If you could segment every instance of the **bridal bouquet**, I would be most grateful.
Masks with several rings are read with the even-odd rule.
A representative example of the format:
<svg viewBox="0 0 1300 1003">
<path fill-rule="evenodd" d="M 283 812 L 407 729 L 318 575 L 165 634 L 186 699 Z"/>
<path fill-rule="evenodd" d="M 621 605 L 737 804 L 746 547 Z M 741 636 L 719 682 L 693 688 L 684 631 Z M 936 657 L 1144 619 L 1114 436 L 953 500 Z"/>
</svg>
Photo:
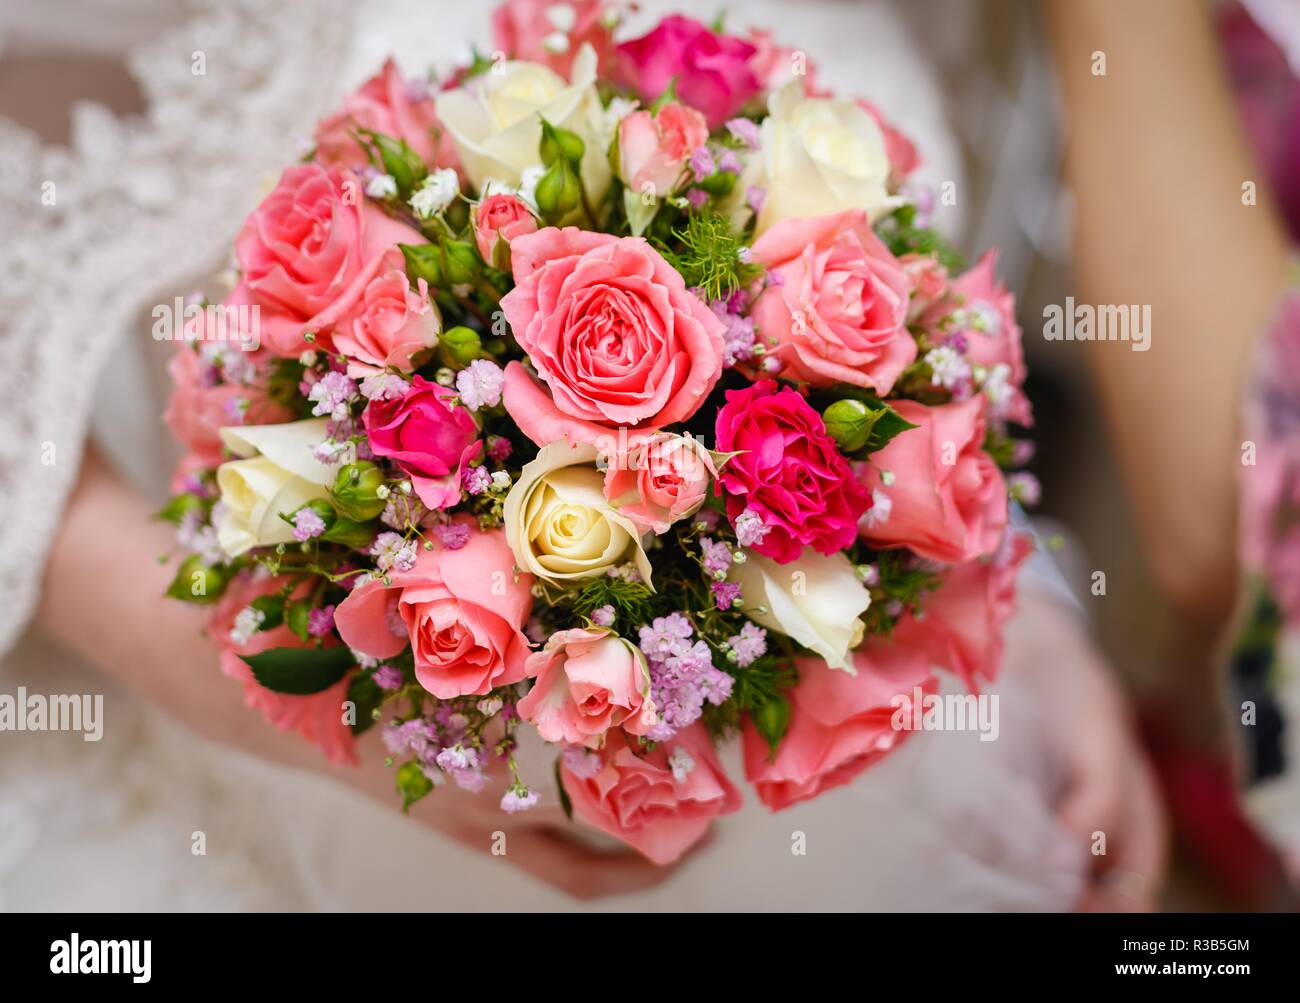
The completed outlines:
<svg viewBox="0 0 1300 1003">
<path fill-rule="evenodd" d="M 335 761 L 353 761 L 356 735 L 379 727 L 406 806 L 448 781 L 473 790 L 505 777 L 504 811 L 523 811 L 540 799 L 520 743 L 525 728 L 554 746 L 557 796 L 568 812 L 666 864 L 742 800 L 715 748 L 738 736 L 747 780 L 769 808 L 780 809 L 850 780 L 908 736 L 911 700 L 935 692 L 940 668 L 974 689 L 995 673 L 1025 541 L 1008 531 L 1008 495 L 1033 493 L 1032 479 L 1000 472 L 1028 459 L 1007 428 L 1031 421 L 1012 297 L 995 281 L 991 255 L 966 272 L 925 220 L 934 199 L 906 181 L 919 160 L 912 144 L 867 101 L 826 93 L 802 52 L 676 15 L 624 42 L 617 10 L 596 0 L 512 0 L 492 15 L 497 50 L 440 81 L 404 80 L 391 62 L 316 127 L 313 150 L 284 172 L 238 233 L 231 290 L 221 303 L 190 300 L 172 369 L 176 384 L 166 421 L 189 449 L 163 516 L 175 523 L 186 555 L 169 595 L 212 606 L 210 633 L 225 670 L 273 725 L 302 732 Z"/>
</svg>

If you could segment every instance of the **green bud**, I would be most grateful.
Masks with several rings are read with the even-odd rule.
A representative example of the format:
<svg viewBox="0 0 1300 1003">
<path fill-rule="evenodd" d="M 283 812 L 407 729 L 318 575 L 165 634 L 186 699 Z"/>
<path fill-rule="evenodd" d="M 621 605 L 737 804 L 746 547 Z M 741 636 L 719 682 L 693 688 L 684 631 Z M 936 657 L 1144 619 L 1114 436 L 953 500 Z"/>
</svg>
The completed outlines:
<svg viewBox="0 0 1300 1003">
<path fill-rule="evenodd" d="M 374 531 L 369 525 L 346 518 L 337 518 L 320 538 L 326 541 L 341 544 L 354 549 L 360 549 L 369 545 L 374 536 Z"/>
<path fill-rule="evenodd" d="M 579 178 L 567 162 L 557 161 L 547 171 L 539 181 L 536 190 L 536 198 L 538 207 L 547 222 L 557 222 L 565 216 L 577 209 L 581 201 L 581 191 Z"/>
<path fill-rule="evenodd" d="M 411 760 L 401 765 L 396 772 L 396 789 L 402 797 L 402 809 L 404 813 L 408 811 L 410 806 L 431 792 L 433 788 L 433 783 L 423 772 L 417 761 Z"/>
<path fill-rule="evenodd" d="M 416 245 L 398 244 L 405 260 L 407 275 L 413 284 L 422 278 L 432 287 L 441 288 L 445 286 L 441 261 L 441 252 L 438 246 L 431 244 L 422 244 Z"/>
<path fill-rule="evenodd" d="M 445 264 L 447 280 L 453 285 L 470 284 L 481 273 L 483 262 L 474 244 L 463 241 L 448 239 L 442 244 L 445 255 Z"/>
<path fill-rule="evenodd" d="M 398 140 L 383 134 L 367 131 L 362 134 L 368 136 L 382 161 L 384 172 L 392 176 L 403 199 L 407 197 L 418 182 L 422 180 L 428 173 L 426 165 L 404 140 Z"/>
<path fill-rule="evenodd" d="M 385 509 L 385 502 L 379 495 L 378 489 L 385 483 L 384 473 L 373 463 L 366 460 L 346 465 L 338 473 L 331 495 L 340 514 L 358 522 L 365 522 L 378 516 Z"/>
<path fill-rule="evenodd" d="M 544 166 L 549 167 L 562 160 L 575 167 L 579 164 L 585 152 L 585 142 L 575 133 L 569 130 L 554 126 L 542 119 L 542 137 L 539 148 L 539 153 Z"/>
<path fill-rule="evenodd" d="M 853 399 L 841 399 L 830 405 L 823 413 L 823 417 L 827 431 L 845 453 L 854 453 L 866 446 L 878 415 L 863 402 Z"/>
<path fill-rule="evenodd" d="M 752 718 L 756 728 L 769 745 L 770 752 L 774 757 L 780 743 L 788 728 L 791 715 L 791 709 L 788 699 L 778 695 L 759 706 L 752 712 Z"/>
<path fill-rule="evenodd" d="M 206 604 L 216 601 L 222 593 L 227 583 L 227 574 L 223 569 L 205 564 L 201 557 L 196 554 L 186 559 L 181 565 L 166 594 L 170 597 L 183 601 L 199 604 Z"/>
<path fill-rule="evenodd" d="M 439 338 L 439 354 L 441 359 L 449 368 L 461 369 L 482 355 L 480 335 L 472 329 L 464 326 L 456 326 L 442 333 Z"/>
</svg>

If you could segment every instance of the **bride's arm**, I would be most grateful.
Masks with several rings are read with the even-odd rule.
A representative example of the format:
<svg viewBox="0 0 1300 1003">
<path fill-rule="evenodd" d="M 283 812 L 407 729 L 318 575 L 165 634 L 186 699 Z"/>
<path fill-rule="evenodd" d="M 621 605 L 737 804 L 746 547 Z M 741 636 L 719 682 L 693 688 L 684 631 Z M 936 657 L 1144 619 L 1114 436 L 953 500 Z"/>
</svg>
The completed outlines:
<svg viewBox="0 0 1300 1003">
<path fill-rule="evenodd" d="M 1082 302 L 1151 305 L 1151 350 L 1138 356 L 1121 344 L 1094 343 L 1071 346 L 1086 356 L 1102 399 L 1154 572 L 1171 601 L 1200 621 L 1219 621 L 1231 609 L 1235 580 L 1235 470 L 1240 461 L 1239 401 L 1248 356 L 1280 289 L 1286 258 L 1285 243 L 1257 168 L 1249 158 L 1220 64 L 1206 4 L 1184 0 L 1052 0 L 1044 6 L 1062 90 L 1068 137 L 1064 174 L 1076 198 L 1074 257 L 1076 292 Z M 1259 205 L 1242 205 L 1242 185 L 1249 180 L 1260 184 Z M 1094 53 L 1105 54 L 1105 75 L 1094 75 Z"/>
<path fill-rule="evenodd" d="M 241 687 L 220 673 L 215 648 L 200 634 L 206 623 L 205 610 L 162 598 L 174 569 L 158 560 L 172 545 L 170 527 L 151 520 L 147 501 L 113 474 L 92 450 L 88 453 L 46 566 L 37 622 L 44 632 L 107 676 L 209 738 L 289 766 L 325 772 L 395 809 L 399 801 L 374 728 L 361 740 L 359 769 L 329 767 L 317 749 L 295 735 L 276 730 L 243 705 Z M 497 808 L 502 790 L 468 794 L 448 785 L 412 808 L 412 816 L 475 849 L 488 852 L 492 831 L 507 832 L 511 864 L 582 899 L 629 891 L 659 882 L 668 872 L 630 854 L 613 856 L 593 853 L 561 834 L 568 824 L 557 809 L 535 809 L 524 815 L 509 816 Z"/>
</svg>

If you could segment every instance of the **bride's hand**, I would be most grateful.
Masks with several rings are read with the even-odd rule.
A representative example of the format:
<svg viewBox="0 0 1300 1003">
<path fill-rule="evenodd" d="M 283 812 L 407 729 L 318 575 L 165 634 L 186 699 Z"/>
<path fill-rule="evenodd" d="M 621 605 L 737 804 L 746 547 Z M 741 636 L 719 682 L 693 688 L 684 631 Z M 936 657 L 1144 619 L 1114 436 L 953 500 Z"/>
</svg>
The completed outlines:
<svg viewBox="0 0 1300 1003">
<path fill-rule="evenodd" d="M 1058 602 L 1025 590 L 1020 601 L 1021 610 L 1008 627 L 1006 673 L 1032 693 L 1052 755 L 1062 773 L 1063 784 L 1056 807 L 1057 817 L 1089 850 L 1091 866 L 1080 909 L 1086 911 L 1148 911 L 1155 908 L 1167 863 L 1167 826 L 1153 771 L 1135 737 L 1131 712 L 1110 667 L 1089 639 L 1078 616 Z"/>
<path fill-rule="evenodd" d="M 44 632 L 109 677 L 207 737 L 288 766 L 325 773 L 397 810 L 400 800 L 375 728 L 362 738 L 358 750 L 362 765 L 355 769 L 331 767 L 317 749 L 298 736 L 280 732 L 243 704 L 242 688 L 220 672 L 214 647 L 202 636 L 208 611 L 163 598 L 175 567 L 157 560 L 173 547 L 169 526 L 151 521 L 147 500 L 116 478 L 92 453 L 87 457 L 48 561 L 37 620 Z M 504 784 L 472 795 L 447 784 L 411 808 L 411 817 L 472 848 L 490 853 L 496 832 L 505 832 L 505 862 L 580 899 L 634 891 L 660 882 L 672 871 L 654 866 L 633 853 L 605 854 L 586 848 L 565 835 L 573 828 L 558 808 L 540 806 L 512 817 L 498 808 Z"/>
</svg>

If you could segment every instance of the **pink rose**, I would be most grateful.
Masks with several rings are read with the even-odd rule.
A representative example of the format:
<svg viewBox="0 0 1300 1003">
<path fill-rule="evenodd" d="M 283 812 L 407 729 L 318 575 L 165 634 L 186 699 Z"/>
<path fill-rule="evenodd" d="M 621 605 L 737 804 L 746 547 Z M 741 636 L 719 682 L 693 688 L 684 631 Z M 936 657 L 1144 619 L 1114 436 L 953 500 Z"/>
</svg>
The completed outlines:
<svg viewBox="0 0 1300 1003">
<path fill-rule="evenodd" d="M 376 456 L 391 459 L 410 477 L 415 491 L 423 504 L 432 509 L 449 508 L 461 499 L 460 476 L 462 468 L 477 457 L 482 447 L 478 429 L 468 409 L 452 404 L 457 392 L 415 375 L 408 394 L 392 400 L 373 399 L 367 406 L 362 417 L 371 449 Z"/>
<path fill-rule="evenodd" d="M 673 191 L 685 165 L 693 153 L 707 143 L 709 131 L 707 123 L 701 113 L 678 102 L 668 102 L 655 112 L 640 110 L 627 115 L 618 126 L 619 176 L 633 193 L 643 195 L 649 192 L 658 198 L 665 198 Z"/>
<path fill-rule="evenodd" d="M 428 294 L 427 283 L 422 279 L 412 288 L 398 251 L 388 253 L 384 268 L 360 288 L 356 297 L 342 297 L 318 316 L 316 322 L 330 331 L 334 350 L 348 358 L 348 374 L 359 378 L 391 367 L 406 371 L 413 370 L 412 358 L 426 349 L 436 346 L 441 328 L 441 315 Z"/>
<path fill-rule="evenodd" d="M 917 347 L 906 326 L 911 285 L 901 265 L 874 234 L 863 211 L 855 210 L 777 223 L 753 244 L 753 259 L 766 266 L 774 279 L 756 300 L 751 314 L 764 339 L 777 344 L 770 354 L 784 362 L 786 376 L 821 387 L 841 382 L 869 388 L 882 395 L 887 394 L 902 371 L 916 359 Z"/>
<path fill-rule="evenodd" d="M 796 659 L 799 681 L 791 695 L 790 725 L 773 759 L 767 742 L 747 719 L 743 736 L 745 771 L 760 800 L 771 810 L 781 810 L 847 783 L 894 750 L 911 732 L 893 727 L 897 696 L 906 696 L 910 701 L 917 686 L 927 693 L 937 692 L 937 680 L 923 651 L 892 640 L 873 643 L 853 653 L 857 676 L 830 668 L 819 658 Z"/>
<path fill-rule="evenodd" d="M 593 777 L 581 778 L 562 765 L 562 780 L 576 815 L 585 822 L 631 845 L 654 863 L 661 865 L 671 864 L 704 835 L 714 817 L 738 811 L 742 796 L 724 774 L 706 730 L 697 723 L 647 752 L 637 749 L 621 731 L 612 731 L 601 753 L 602 765 Z"/>
<path fill-rule="evenodd" d="M 246 705 L 259 711 L 269 723 L 284 731 L 295 731 L 321 748 L 330 761 L 339 765 L 356 765 L 355 740 L 350 727 L 344 723 L 349 677 L 345 677 L 325 690 L 309 695 L 285 694 L 266 689 L 257 683 L 249 666 L 239 656 L 256 654 L 275 648 L 303 648 L 303 642 L 285 625 L 252 634 L 247 642 L 241 643 L 232 636 L 237 615 L 257 598 L 279 592 L 290 580 L 282 577 L 256 578 L 253 573 L 244 572 L 232 579 L 215 608 L 208 624 L 209 635 L 218 647 L 220 665 L 224 674 L 240 681 L 243 685 Z"/>
<path fill-rule="evenodd" d="M 632 520 L 642 532 L 651 531 L 661 535 L 675 522 L 694 514 L 704 502 L 710 481 L 718 473 L 709 452 L 695 438 L 669 433 L 657 433 L 625 454 L 615 456 L 607 469 L 604 484 L 604 496 L 625 516 Z"/>
<path fill-rule="evenodd" d="M 516 361 L 507 368 L 504 395 L 506 408 L 525 434 L 540 446 L 563 439 L 592 444 L 609 451 L 614 440 L 627 433 L 627 446 L 664 426 L 690 418 L 716 384 L 723 367 L 723 324 L 687 287 L 679 273 L 643 240 L 569 228 L 547 228 L 517 239 L 511 247 L 515 286 L 501 301 L 502 311 L 545 386 L 539 386 Z"/>
<path fill-rule="evenodd" d="M 756 49 L 749 61 L 750 66 L 765 90 L 775 91 L 796 79 L 800 79 L 806 97 L 830 97 L 830 92 L 816 84 L 817 70 L 802 50 L 775 44 L 771 31 L 751 29 L 747 39 Z M 796 73 L 796 58 L 802 59 L 801 72 Z"/>
<path fill-rule="evenodd" d="M 958 297 L 961 323 L 951 326 L 950 333 L 960 333 L 967 343 L 966 358 L 972 364 L 991 370 L 1001 365 L 1006 369 L 1005 377 L 997 391 L 985 391 L 989 397 L 991 414 L 996 418 L 1007 419 L 1026 426 L 1033 423 L 1031 404 L 1022 389 L 1027 373 L 1021 342 L 1021 330 L 1015 320 L 1015 297 L 996 278 L 997 251 L 991 250 L 984 254 L 976 265 L 950 282 L 950 293 Z"/>
<path fill-rule="evenodd" d="M 256 305 L 259 309 L 259 332 L 262 344 L 276 355 L 294 357 L 311 346 L 303 337 L 304 332 L 317 329 L 316 317 L 341 297 L 352 302 L 385 262 L 385 254 L 399 243 L 425 243 L 422 235 L 367 203 L 356 179 L 349 174 L 307 163 L 286 169 L 278 184 L 247 219 L 235 243 L 242 276 L 228 302 L 233 305 Z M 332 350 L 327 331 L 317 331 L 318 343 Z"/>
<path fill-rule="evenodd" d="M 995 680 L 1001 665 L 1004 648 L 1003 628 L 1016 607 L 1016 585 L 1019 567 L 1034 549 L 1032 538 L 1026 534 L 1009 532 L 991 559 L 960 564 L 952 568 L 937 591 L 924 598 L 922 619 L 904 616 L 893 632 L 894 642 L 921 650 L 930 663 L 947 669 L 957 675 L 970 691 L 978 691 L 981 683 Z"/>
<path fill-rule="evenodd" d="M 903 431 L 862 466 L 863 484 L 888 500 L 873 507 L 860 524 L 861 536 L 878 547 L 906 547 L 931 560 L 949 564 L 964 562 L 992 552 L 997 547 L 1008 519 L 1008 499 L 1002 474 L 983 448 L 985 429 L 982 399 L 974 397 L 965 401 L 930 407 L 908 400 L 892 402 L 901 417 L 918 427 Z M 883 470 L 893 474 L 893 483 L 886 487 L 880 478 Z"/>
<path fill-rule="evenodd" d="M 521 630 L 531 610 L 531 574 L 515 574 L 515 560 L 501 529 L 482 532 L 474 530 L 462 548 L 450 549 L 437 542 L 432 551 L 420 548 L 414 567 L 406 572 L 390 570 L 388 587 L 382 579 L 369 579 L 357 587 L 334 611 L 337 632 L 352 649 L 375 658 L 394 658 L 410 644 L 416 676 L 422 686 L 439 699 L 485 694 L 494 688 L 523 680 L 530 645 Z"/>
<path fill-rule="evenodd" d="M 764 540 L 750 548 L 781 563 L 795 561 L 807 545 L 824 554 L 832 554 L 852 544 L 857 534 L 856 523 L 868 506 L 868 494 L 855 479 L 849 464 L 827 432 L 821 416 L 790 386 L 779 390 L 775 381 L 765 380 L 744 389 L 726 391 L 726 402 L 717 415 L 716 435 L 718 452 L 740 451 L 719 472 L 718 481 L 726 493 L 727 512 L 733 522 L 748 507 L 770 528 Z"/>
<path fill-rule="evenodd" d="M 535 679 L 533 687 L 517 706 L 519 716 L 535 725 L 543 741 L 586 745 L 592 748 L 601 747 L 608 731 L 621 727 L 630 734 L 644 735 L 655 722 L 654 705 L 649 699 L 650 679 L 645 659 L 634 645 L 607 630 L 574 628 L 553 633 L 543 650 L 528 656 L 524 674 Z"/>
<path fill-rule="evenodd" d="M 163 418 L 176 439 L 189 448 L 202 467 L 215 467 L 225 459 L 219 428 L 241 424 L 274 424 L 292 420 L 293 414 L 289 409 L 270 398 L 259 384 L 217 383 L 210 365 L 204 362 L 193 344 L 181 344 L 167 366 L 174 385 Z M 254 364 L 254 356 L 231 347 L 236 359 Z"/>
<path fill-rule="evenodd" d="M 757 50 L 754 45 L 742 39 L 715 33 L 698 21 L 675 15 L 664 18 L 648 35 L 620 44 L 617 48 L 619 81 L 634 90 L 647 102 L 655 101 L 676 77 L 676 93 L 682 102 L 704 113 L 710 129 L 717 128 L 762 90 L 762 84 L 750 63 Z"/>
<path fill-rule="evenodd" d="M 890 173 L 895 181 L 905 180 L 921 163 L 920 155 L 911 140 L 888 121 L 873 103 L 860 99 L 857 103 L 871 115 L 880 129 L 884 138 L 887 158 L 890 164 Z"/>
<path fill-rule="evenodd" d="M 485 262 L 498 264 L 497 249 L 504 240 L 506 248 L 517 238 L 536 232 L 538 228 L 537 220 L 532 211 L 523 200 L 512 194 L 494 194 L 483 198 L 474 208 L 472 215 L 473 228 L 478 249 Z"/>
<path fill-rule="evenodd" d="M 601 67 L 609 66 L 613 51 L 612 33 L 605 19 L 607 4 L 602 0 L 570 0 L 560 5 L 553 0 L 508 0 L 494 10 L 491 17 L 494 45 L 512 58 L 546 65 L 566 79 L 570 78 L 573 59 L 584 44 L 593 45 Z M 563 15 L 557 13 L 557 8 L 568 8 Z"/>
<path fill-rule="evenodd" d="M 315 132 L 315 159 L 324 166 L 359 170 L 369 163 L 367 153 L 353 135 L 362 129 L 405 141 L 427 166 L 457 167 L 457 159 L 454 144 L 438 124 L 434 103 L 425 82 L 405 80 L 390 57 L 379 73 L 346 98 L 338 111 L 320 121 Z"/>
</svg>

